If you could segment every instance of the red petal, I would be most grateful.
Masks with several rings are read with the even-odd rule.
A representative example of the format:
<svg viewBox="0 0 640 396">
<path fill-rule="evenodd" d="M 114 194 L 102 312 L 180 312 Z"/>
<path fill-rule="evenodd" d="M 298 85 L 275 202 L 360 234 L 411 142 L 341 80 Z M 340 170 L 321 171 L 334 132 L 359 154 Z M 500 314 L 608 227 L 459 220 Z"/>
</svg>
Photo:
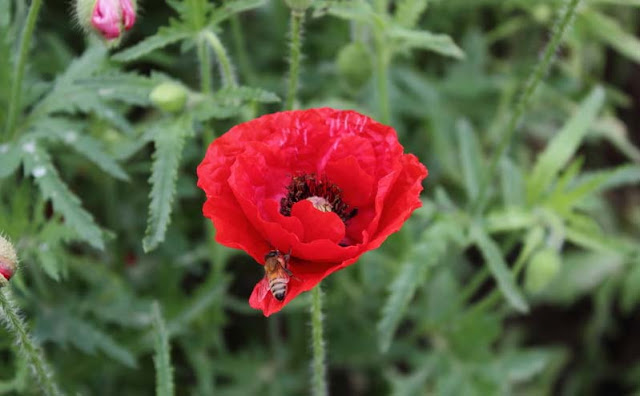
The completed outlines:
<svg viewBox="0 0 640 396">
<path fill-rule="evenodd" d="M 337 244 L 345 237 L 345 226 L 342 220 L 333 212 L 322 212 L 314 207 L 312 203 L 307 200 L 302 200 L 294 204 L 292 208 L 291 216 L 299 219 L 304 228 L 304 236 L 303 242 L 312 242 L 318 240 L 329 240 Z"/>
</svg>

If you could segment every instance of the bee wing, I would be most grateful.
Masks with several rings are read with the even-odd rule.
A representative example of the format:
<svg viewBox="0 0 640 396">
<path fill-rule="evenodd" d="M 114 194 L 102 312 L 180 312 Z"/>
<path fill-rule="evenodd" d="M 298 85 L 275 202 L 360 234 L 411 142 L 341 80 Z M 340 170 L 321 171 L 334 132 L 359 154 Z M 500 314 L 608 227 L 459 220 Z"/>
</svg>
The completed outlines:
<svg viewBox="0 0 640 396">
<path fill-rule="evenodd" d="M 257 288 L 257 296 L 259 301 L 262 301 L 266 296 L 269 291 L 268 282 L 266 278 L 264 278 L 258 283 Z"/>
<path fill-rule="evenodd" d="M 287 269 L 280 267 L 277 271 L 277 276 L 282 282 L 287 283 L 290 281 L 290 277 L 289 272 Z"/>
</svg>

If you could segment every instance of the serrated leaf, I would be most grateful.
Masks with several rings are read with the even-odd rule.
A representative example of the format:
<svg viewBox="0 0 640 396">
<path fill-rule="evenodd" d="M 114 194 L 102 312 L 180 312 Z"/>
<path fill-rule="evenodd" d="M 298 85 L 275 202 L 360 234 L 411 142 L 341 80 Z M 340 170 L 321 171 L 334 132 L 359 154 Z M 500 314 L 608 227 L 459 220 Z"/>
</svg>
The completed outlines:
<svg viewBox="0 0 640 396">
<path fill-rule="evenodd" d="M 490 271 L 494 277 L 500 290 L 512 307 L 521 312 L 526 313 L 529 309 L 528 304 L 517 286 L 514 278 L 506 263 L 498 246 L 487 234 L 485 230 L 479 224 L 473 224 L 470 231 L 470 235 L 477 245 L 481 252 Z"/>
<path fill-rule="evenodd" d="M 594 9 L 580 14 L 580 18 L 586 25 L 591 33 L 592 33 L 602 41 L 606 43 L 618 51 L 618 52 L 636 62 L 640 62 L 640 40 L 632 34 L 625 32 L 618 22 L 614 19 L 597 12 Z"/>
<path fill-rule="evenodd" d="M 8 143 L 0 144 L 0 178 L 6 177 L 14 173 L 19 166 L 21 161 L 21 150 L 17 142 L 15 143 Z"/>
<path fill-rule="evenodd" d="M 191 131 L 191 119 L 186 115 L 171 122 L 158 127 L 154 138 L 155 146 L 155 151 L 153 156 L 152 173 L 149 180 L 152 186 L 150 194 L 149 218 L 143 244 L 145 252 L 153 250 L 164 240 L 166 231 L 171 219 L 172 206 L 176 191 L 176 182 L 183 149 L 187 134 Z"/>
<path fill-rule="evenodd" d="M 394 27 L 387 32 L 389 38 L 396 41 L 397 45 L 413 49 L 420 49 L 432 51 L 446 56 L 450 56 L 459 59 L 464 58 L 464 53 L 447 34 L 436 34 L 426 31 L 411 30 L 397 27 Z"/>
<path fill-rule="evenodd" d="M 549 143 L 546 148 L 539 156 L 535 164 L 527 184 L 527 190 L 529 202 L 533 202 L 547 190 L 559 172 L 569 161 L 586 135 L 589 128 L 603 104 L 605 98 L 603 89 L 597 86 L 581 104 L 578 110 L 559 132 Z"/>
<path fill-rule="evenodd" d="M 342 1 L 338 2 L 334 1 L 319 1 L 314 4 L 315 8 L 314 17 L 318 16 L 325 13 L 343 19 L 355 21 L 377 26 L 382 28 L 385 24 L 384 19 L 379 15 L 374 12 L 370 4 L 362 0 L 355 0 L 351 1 Z"/>
<path fill-rule="evenodd" d="M 180 26 L 170 26 L 168 27 L 161 27 L 156 34 L 145 39 L 139 43 L 115 54 L 110 58 L 116 61 L 125 62 L 129 62 L 137 59 L 155 50 L 188 38 L 194 34 Z"/>
<path fill-rule="evenodd" d="M 61 180 L 57 171 L 53 165 L 47 152 L 40 148 L 36 141 L 24 143 L 26 147 L 22 148 L 26 151 L 24 158 L 25 172 L 33 177 L 41 192 L 44 198 L 51 200 L 55 211 L 63 216 L 66 224 L 75 231 L 78 239 L 85 241 L 95 248 L 104 249 L 104 244 L 102 236 L 102 232 L 90 214 L 82 208 L 81 203 L 77 196 L 72 193 L 64 182 Z"/>
<path fill-rule="evenodd" d="M 150 77 L 131 73 L 112 73 L 76 81 L 76 85 L 83 87 L 94 92 L 101 98 L 105 100 L 116 100 L 125 103 L 135 105 L 145 106 L 150 105 L 149 94 L 158 84 L 164 80 L 159 74 L 155 74 Z"/>
<path fill-rule="evenodd" d="M 244 101 L 266 103 L 275 103 L 280 102 L 281 99 L 274 93 L 263 89 L 244 86 L 240 86 L 234 87 L 232 86 L 223 88 L 217 91 L 213 96 L 215 100 L 221 103 L 230 104 L 240 101 Z"/>
<path fill-rule="evenodd" d="M 223 119 L 232 117 L 239 114 L 242 110 L 244 105 L 248 102 L 275 103 L 280 101 L 280 98 L 275 94 L 271 92 L 257 88 L 247 87 L 227 87 L 220 90 L 213 95 L 203 95 L 198 97 L 197 101 L 192 110 L 195 118 L 200 121 L 205 121 L 213 118 L 218 119 Z"/>
<path fill-rule="evenodd" d="M 155 354 L 153 358 L 156 372 L 156 396 L 172 396 L 174 393 L 173 370 L 170 357 L 170 351 L 169 338 L 165 323 L 162 317 L 158 302 L 154 302 L 152 309 L 154 336 L 154 346 Z"/>
<path fill-rule="evenodd" d="M 70 336 L 67 340 L 80 349 L 91 354 L 95 353 L 96 349 L 101 350 L 104 354 L 128 367 L 136 367 L 136 363 L 135 358 L 132 353 L 120 345 L 109 335 L 96 327 L 92 324 L 76 317 L 68 316 L 65 319 L 65 325 L 73 336 Z"/>
<path fill-rule="evenodd" d="M 456 129 L 459 147 L 459 158 L 462 168 L 462 172 L 464 180 L 464 184 L 467 194 L 468 202 L 474 202 L 478 197 L 480 181 L 484 179 L 481 172 L 483 162 L 480 144 L 471 126 L 467 120 L 459 120 L 456 124 Z"/>
<path fill-rule="evenodd" d="M 120 180 L 128 181 L 129 177 L 119 164 L 108 154 L 103 150 L 101 142 L 92 137 L 81 132 L 82 124 L 65 119 L 57 118 L 47 118 L 47 119 L 32 126 L 33 136 L 39 136 L 46 139 L 58 141 L 72 148 L 78 153 L 93 163 L 106 173 Z"/>
<path fill-rule="evenodd" d="M 233 0 L 235 1 L 225 2 L 211 12 L 210 23 L 212 25 L 217 25 L 235 14 L 239 13 L 260 7 L 266 3 L 265 0 Z"/>
</svg>

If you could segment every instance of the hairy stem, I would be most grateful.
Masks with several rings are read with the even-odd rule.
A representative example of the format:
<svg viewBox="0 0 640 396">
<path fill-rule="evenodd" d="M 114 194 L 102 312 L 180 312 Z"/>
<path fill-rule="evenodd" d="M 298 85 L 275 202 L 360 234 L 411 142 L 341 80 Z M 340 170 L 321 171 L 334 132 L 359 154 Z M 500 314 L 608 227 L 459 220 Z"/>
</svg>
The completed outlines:
<svg viewBox="0 0 640 396">
<path fill-rule="evenodd" d="M 8 330 L 15 335 L 21 353 L 27 360 L 40 386 L 42 393 L 46 395 L 56 395 L 60 394 L 59 390 L 39 348 L 34 343 L 28 333 L 26 325 L 21 318 L 18 309 L 12 299 L 6 286 L 0 292 L 0 302 L 1 318 L 7 325 Z"/>
<path fill-rule="evenodd" d="M 209 94 L 211 91 L 211 82 L 210 73 L 211 67 L 209 54 L 209 50 L 206 42 L 202 38 L 198 43 L 197 52 L 200 65 L 200 76 L 201 92 L 204 94 Z"/>
<path fill-rule="evenodd" d="M 215 34 L 210 30 L 205 30 L 203 35 L 215 53 L 219 63 L 222 82 L 223 87 L 237 86 L 237 83 L 232 64 L 224 46 L 216 34 Z"/>
<path fill-rule="evenodd" d="M 242 77 L 244 77 L 244 81 L 250 86 L 255 85 L 256 77 L 249 58 L 243 32 L 240 25 L 240 21 L 238 15 L 234 15 L 230 20 L 235 53 L 237 57 L 239 67 Z"/>
<path fill-rule="evenodd" d="M 493 155 L 488 170 L 483 179 L 483 183 L 481 183 L 480 192 L 474 208 L 477 215 L 484 206 L 487 192 L 487 186 L 495 172 L 497 165 L 510 146 L 510 144 L 517 131 L 518 123 L 526 110 L 537 87 L 546 74 L 565 33 L 571 24 L 581 0 L 565 0 L 562 7 L 562 10 L 554 25 L 552 32 L 552 36 L 543 53 L 542 58 L 538 61 L 528 79 L 511 115 L 506 127 L 505 133 Z"/>
<path fill-rule="evenodd" d="M 298 87 L 301 52 L 301 44 L 302 28 L 304 20 L 304 12 L 293 10 L 291 12 L 291 25 L 290 60 L 290 66 L 287 97 L 285 104 L 285 110 L 289 110 L 293 109 L 294 104 Z"/>
<path fill-rule="evenodd" d="M 25 25 L 22 31 L 19 47 L 17 62 L 15 66 L 15 73 L 12 80 L 10 99 L 5 130 L 5 134 L 9 140 L 15 137 L 16 131 L 15 125 L 20 108 L 22 86 L 28 53 L 29 48 L 35 27 L 40 8 L 42 4 L 42 0 L 33 0 L 30 6 Z"/>
<path fill-rule="evenodd" d="M 326 378 L 325 353 L 325 345 L 323 337 L 323 325 L 322 302 L 322 293 L 319 285 L 311 290 L 312 296 L 311 316 L 313 351 L 312 376 L 312 396 L 325 396 L 328 394 Z"/>
</svg>

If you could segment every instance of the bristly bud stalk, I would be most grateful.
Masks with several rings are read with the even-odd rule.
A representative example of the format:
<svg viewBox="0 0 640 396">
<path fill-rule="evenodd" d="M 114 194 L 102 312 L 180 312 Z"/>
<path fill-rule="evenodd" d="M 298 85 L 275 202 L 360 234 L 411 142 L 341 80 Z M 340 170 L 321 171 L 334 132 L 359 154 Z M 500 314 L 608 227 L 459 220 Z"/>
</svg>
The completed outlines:
<svg viewBox="0 0 640 396">
<path fill-rule="evenodd" d="M 15 272 L 18 264 L 18 259 L 14 248 L 12 244 L 4 237 L 0 234 L 0 287 L 7 285 L 9 281 Z"/>
<path fill-rule="evenodd" d="M 136 20 L 136 0 L 76 0 L 75 7 L 77 21 L 84 30 L 90 33 L 95 34 L 105 41 L 110 46 L 114 46 L 118 44 L 124 32 L 130 30 L 133 26 Z"/>
</svg>

